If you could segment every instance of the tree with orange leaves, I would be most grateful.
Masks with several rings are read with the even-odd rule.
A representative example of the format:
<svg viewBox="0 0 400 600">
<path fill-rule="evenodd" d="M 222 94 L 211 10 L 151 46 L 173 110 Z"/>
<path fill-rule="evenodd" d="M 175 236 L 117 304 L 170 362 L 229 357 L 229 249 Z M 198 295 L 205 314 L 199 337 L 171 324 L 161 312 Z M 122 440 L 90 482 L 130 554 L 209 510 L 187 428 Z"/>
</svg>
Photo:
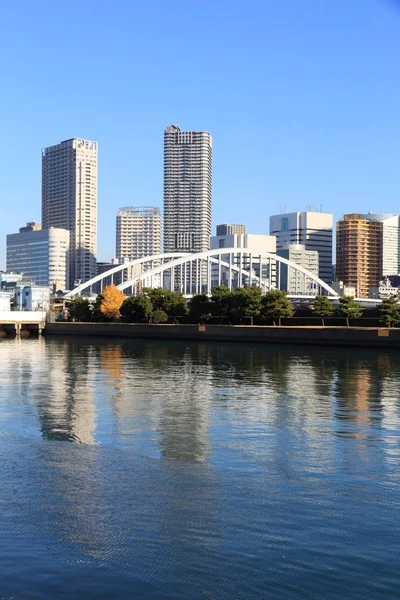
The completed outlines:
<svg viewBox="0 0 400 600">
<path fill-rule="evenodd" d="M 114 320 L 120 318 L 120 308 L 125 299 L 125 295 L 114 285 L 105 287 L 101 295 L 100 312 L 105 318 Z"/>
</svg>

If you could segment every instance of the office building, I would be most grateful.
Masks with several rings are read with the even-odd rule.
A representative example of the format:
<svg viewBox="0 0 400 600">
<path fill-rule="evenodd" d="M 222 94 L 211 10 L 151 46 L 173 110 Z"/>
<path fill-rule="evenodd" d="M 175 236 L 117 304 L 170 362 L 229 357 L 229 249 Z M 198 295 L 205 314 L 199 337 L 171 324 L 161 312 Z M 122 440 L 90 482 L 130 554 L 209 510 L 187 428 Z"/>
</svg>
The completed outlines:
<svg viewBox="0 0 400 600">
<path fill-rule="evenodd" d="M 212 137 L 208 132 L 182 131 L 177 125 L 170 125 L 165 128 L 164 137 L 164 248 L 165 252 L 200 252 L 209 250 L 211 230 L 212 174 Z"/>
<path fill-rule="evenodd" d="M 210 243 L 211 249 L 230 248 L 247 248 L 253 252 L 242 255 L 241 264 L 239 255 L 233 254 L 233 264 L 237 266 L 241 265 L 244 270 L 250 270 L 250 263 L 252 267 L 252 277 L 260 278 L 260 269 L 258 259 L 260 255 L 271 254 L 276 254 L 276 239 L 274 236 L 254 234 L 228 234 L 213 236 L 210 239 Z M 262 279 L 271 281 L 272 286 L 275 286 L 276 280 L 276 261 L 272 258 L 270 262 L 264 261 L 263 268 Z M 218 266 L 214 264 L 212 267 L 212 279 L 213 285 L 218 283 Z M 229 262 L 229 256 L 222 254 L 220 261 Z M 252 283 L 257 285 L 257 279 L 253 279 Z M 223 273 L 223 277 L 227 278 L 227 273 Z M 222 283 L 228 285 L 228 279 Z M 271 268 L 271 273 L 268 272 Z"/>
<path fill-rule="evenodd" d="M 6 252 L 7 272 L 22 273 L 25 279 L 32 279 L 39 286 L 53 287 L 57 290 L 65 290 L 68 278 L 68 258 L 70 234 L 67 230 L 58 228 L 42 229 L 35 227 L 30 228 L 29 224 L 25 227 L 21 228 L 19 233 L 7 235 L 7 247 Z"/>
<path fill-rule="evenodd" d="M 355 287 L 357 297 L 368 298 L 370 288 L 378 287 L 382 271 L 382 259 L 383 225 L 382 221 L 375 220 L 369 215 L 355 214 L 347 214 L 337 223 L 336 242 L 336 278 L 347 286 Z"/>
<path fill-rule="evenodd" d="M 162 230 L 160 209 L 156 207 L 145 207 L 130 207 L 122 208 L 118 211 L 116 221 L 116 257 L 121 263 L 161 253 L 161 238 Z"/>
<path fill-rule="evenodd" d="M 76 282 L 84 282 L 95 276 L 96 272 L 97 238 L 97 173 L 98 151 L 97 142 L 73 138 L 42 150 L 42 226 L 46 229 L 51 227 L 68 230 L 70 235 L 69 272 L 68 288 L 72 289 Z"/>
<path fill-rule="evenodd" d="M 306 250 L 311 251 L 317 251 L 319 255 L 319 277 L 329 285 L 332 281 L 332 243 L 333 215 L 328 213 L 308 212 L 293 212 L 291 213 L 275 215 L 270 217 L 270 235 L 277 236 L 277 249 L 279 250 L 291 244 L 297 244 L 304 245 Z"/>
<path fill-rule="evenodd" d="M 287 291 L 289 295 L 304 295 L 316 293 L 316 285 L 313 280 L 294 268 L 282 263 L 280 266 L 278 287 L 283 290 Z M 319 276 L 319 255 L 317 251 L 313 250 L 306 250 L 305 245 L 296 244 L 292 244 L 284 248 L 277 250 L 277 255 L 297 264 L 307 270 L 314 275 Z"/>
<path fill-rule="evenodd" d="M 222 236 L 238 234 L 246 234 L 246 226 L 242 224 L 221 224 L 216 226 L 216 236 Z"/>
</svg>

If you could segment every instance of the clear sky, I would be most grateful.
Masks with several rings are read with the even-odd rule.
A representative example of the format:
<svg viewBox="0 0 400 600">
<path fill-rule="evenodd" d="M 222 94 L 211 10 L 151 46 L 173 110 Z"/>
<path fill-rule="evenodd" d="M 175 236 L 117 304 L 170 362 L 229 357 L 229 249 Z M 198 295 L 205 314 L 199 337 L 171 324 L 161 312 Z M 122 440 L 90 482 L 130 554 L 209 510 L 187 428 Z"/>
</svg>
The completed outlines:
<svg viewBox="0 0 400 600">
<path fill-rule="evenodd" d="M 41 148 L 72 137 L 81 137 L 99 141 L 99 260 L 109 260 L 115 253 L 115 217 L 118 207 L 132 205 L 162 205 L 163 131 L 165 124 L 175 123 L 184 129 L 207 130 L 213 134 L 213 222 L 245 222 L 250 233 L 268 233 L 269 214 L 320 205 L 338 218 L 346 211 L 400 212 L 400 2 L 386 0 L 2 0 L 0 7 L 0 268 L 5 268 L 5 236 L 30 220 L 41 220 Z"/>
</svg>

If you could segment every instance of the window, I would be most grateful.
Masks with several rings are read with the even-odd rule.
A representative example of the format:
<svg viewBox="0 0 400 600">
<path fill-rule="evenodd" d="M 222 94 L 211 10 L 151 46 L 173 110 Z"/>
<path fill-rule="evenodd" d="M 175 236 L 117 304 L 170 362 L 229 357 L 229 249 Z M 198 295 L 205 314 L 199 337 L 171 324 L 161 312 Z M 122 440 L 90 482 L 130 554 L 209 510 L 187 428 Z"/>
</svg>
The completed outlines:
<svg viewBox="0 0 400 600">
<path fill-rule="evenodd" d="M 220 241 L 219 239 L 219 248 L 225 248 L 225 241 L 226 241 L 225 239 L 221 239 Z"/>
<path fill-rule="evenodd" d="M 281 230 L 282 232 L 286 232 L 289 231 L 288 217 L 283 217 L 281 221 Z"/>
</svg>

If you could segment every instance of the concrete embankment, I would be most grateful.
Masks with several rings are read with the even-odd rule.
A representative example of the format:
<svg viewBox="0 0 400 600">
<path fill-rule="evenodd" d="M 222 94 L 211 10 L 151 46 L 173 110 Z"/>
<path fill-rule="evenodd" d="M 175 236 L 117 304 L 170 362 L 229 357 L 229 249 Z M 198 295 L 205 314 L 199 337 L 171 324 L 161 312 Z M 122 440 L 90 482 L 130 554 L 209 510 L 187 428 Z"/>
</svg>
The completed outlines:
<svg viewBox="0 0 400 600">
<path fill-rule="evenodd" d="M 44 335 L 77 336 L 97 336 L 113 338 L 122 338 L 218 341 L 223 342 L 254 342 L 270 344 L 274 343 L 291 344 L 309 344 L 333 346 L 349 346 L 385 348 L 400 348 L 400 329 L 373 328 L 321 327 L 224 326 L 214 325 L 160 325 L 113 323 L 63 323 L 47 323 L 44 331 Z"/>
</svg>

